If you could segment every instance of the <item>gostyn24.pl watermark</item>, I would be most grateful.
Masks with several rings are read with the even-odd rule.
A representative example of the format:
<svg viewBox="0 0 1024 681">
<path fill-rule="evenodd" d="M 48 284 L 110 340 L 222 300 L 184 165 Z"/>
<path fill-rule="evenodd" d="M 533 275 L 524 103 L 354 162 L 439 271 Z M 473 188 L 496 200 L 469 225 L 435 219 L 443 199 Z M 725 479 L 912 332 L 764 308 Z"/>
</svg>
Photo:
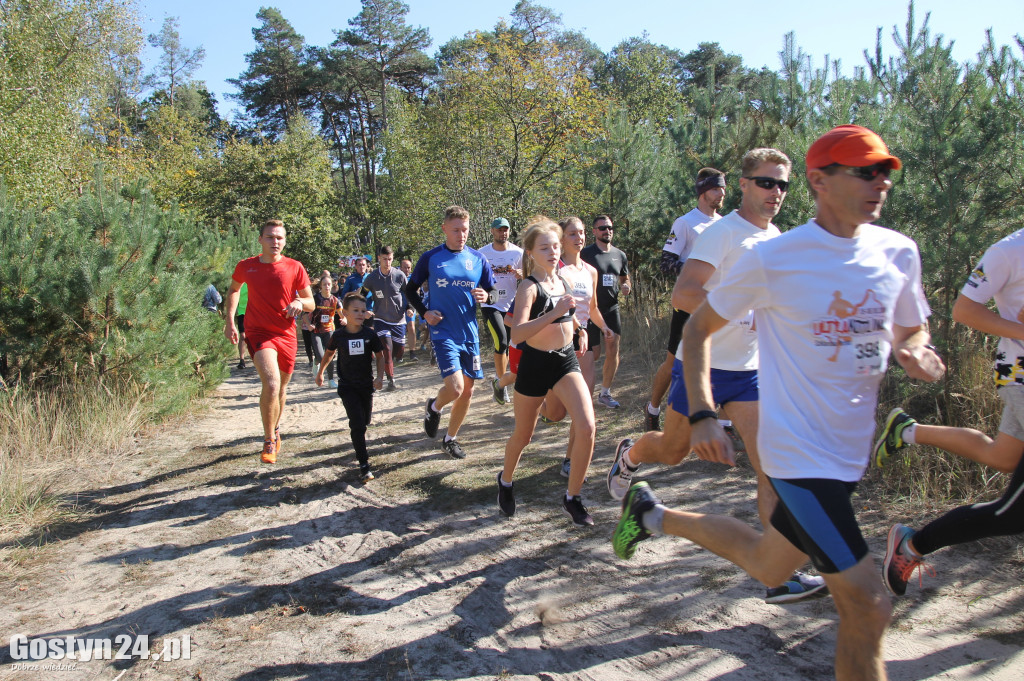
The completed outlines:
<svg viewBox="0 0 1024 681">
<path fill-rule="evenodd" d="M 151 649 L 148 635 L 119 635 L 112 638 L 84 638 L 73 636 L 54 638 L 31 638 L 23 634 L 16 634 L 10 638 L 10 657 L 17 663 L 24 661 L 58 660 L 65 661 L 120 660 L 140 659 L 147 660 L 191 660 L 191 637 L 187 634 L 177 638 L 165 637 L 159 650 Z"/>
</svg>

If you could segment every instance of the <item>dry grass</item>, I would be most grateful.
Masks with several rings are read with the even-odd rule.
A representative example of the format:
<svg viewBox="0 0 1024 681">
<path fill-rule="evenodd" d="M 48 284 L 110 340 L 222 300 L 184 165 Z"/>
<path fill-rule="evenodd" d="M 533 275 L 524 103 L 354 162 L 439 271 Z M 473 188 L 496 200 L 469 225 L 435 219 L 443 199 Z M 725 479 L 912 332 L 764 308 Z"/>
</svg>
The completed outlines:
<svg viewBox="0 0 1024 681">
<path fill-rule="evenodd" d="M 22 528 L 43 528 L 76 514 L 75 504 L 67 493 L 80 489 L 80 472 L 82 467 L 95 460 L 98 452 L 107 466 L 112 458 L 127 451 L 133 444 L 132 439 L 148 418 L 143 392 L 134 388 L 110 392 L 98 387 L 79 384 L 44 390 L 18 387 L 2 394 L 0 401 L 0 538 Z"/>
</svg>

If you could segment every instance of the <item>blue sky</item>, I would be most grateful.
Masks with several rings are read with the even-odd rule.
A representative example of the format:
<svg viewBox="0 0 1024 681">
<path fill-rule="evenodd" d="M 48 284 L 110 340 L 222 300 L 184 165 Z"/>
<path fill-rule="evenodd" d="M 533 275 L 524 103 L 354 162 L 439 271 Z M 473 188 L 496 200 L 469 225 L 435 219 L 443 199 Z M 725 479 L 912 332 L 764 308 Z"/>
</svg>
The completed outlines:
<svg viewBox="0 0 1024 681">
<path fill-rule="evenodd" d="M 538 2 L 561 14 L 565 27 L 581 31 L 606 52 L 623 40 L 647 32 L 652 41 L 686 52 L 703 42 L 719 42 L 726 51 L 741 55 L 746 66 L 778 68 L 784 33 L 794 30 L 797 44 L 812 56 L 814 65 L 822 64 L 826 54 L 841 60 L 846 71 L 863 64 L 863 50 L 874 48 L 877 27 L 883 27 L 884 48 L 891 54 L 893 26 L 903 29 L 907 13 L 907 2 L 896 0 L 839 3 L 832 0 L 727 0 L 719 2 L 684 0 L 637 0 L 630 2 L 603 0 L 550 0 Z M 216 95 L 224 115 L 239 105 L 225 96 L 235 89 L 224 80 L 238 76 L 246 67 L 245 54 L 254 50 L 252 32 L 260 6 L 276 6 L 310 45 L 327 45 L 360 9 L 359 0 L 289 0 L 284 2 L 237 0 L 138 0 L 145 34 L 158 32 L 165 16 L 178 16 L 183 45 L 205 47 L 205 64 L 196 74 Z M 993 29 L 997 44 L 1013 44 L 1015 34 L 1024 32 L 1024 4 L 1013 0 L 964 2 L 955 0 L 919 0 L 915 5 L 919 23 L 929 11 L 931 32 L 955 41 L 954 54 L 960 62 L 972 58 L 982 46 L 987 28 Z M 515 7 L 515 0 L 477 0 L 470 2 L 431 0 L 409 0 L 408 23 L 427 27 L 434 42 L 431 52 L 449 39 L 474 30 L 488 30 Z M 155 51 L 146 50 L 147 65 L 155 64 Z"/>
</svg>

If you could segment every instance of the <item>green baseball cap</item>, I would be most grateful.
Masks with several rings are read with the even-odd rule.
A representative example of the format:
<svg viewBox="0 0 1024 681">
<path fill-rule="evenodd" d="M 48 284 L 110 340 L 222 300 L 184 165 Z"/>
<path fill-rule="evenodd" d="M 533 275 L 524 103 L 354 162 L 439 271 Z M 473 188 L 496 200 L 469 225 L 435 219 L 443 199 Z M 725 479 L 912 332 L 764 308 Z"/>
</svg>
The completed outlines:
<svg viewBox="0 0 1024 681">
<path fill-rule="evenodd" d="M 491 224 L 491 229 L 509 228 L 510 230 L 510 225 L 507 219 L 499 217 L 494 219 Z"/>
</svg>

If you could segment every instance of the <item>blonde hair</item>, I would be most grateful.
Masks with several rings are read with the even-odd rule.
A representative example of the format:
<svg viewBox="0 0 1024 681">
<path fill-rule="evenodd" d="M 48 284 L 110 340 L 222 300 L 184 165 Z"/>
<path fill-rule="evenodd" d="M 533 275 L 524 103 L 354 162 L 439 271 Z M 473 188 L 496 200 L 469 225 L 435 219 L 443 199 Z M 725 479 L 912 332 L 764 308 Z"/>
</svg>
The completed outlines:
<svg viewBox="0 0 1024 681">
<path fill-rule="evenodd" d="M 454 219 L 463 219 L 470 220 L 470 215 L 468 211 L 460 206 L 456 205 L 453 205 L 445 208 L 443 222 L 447 222 Z"/>
<path fill-rule="evenodd" d="M 284 227 L 284 222 L 280 220 L 276 219 L 268 219 L 262 225 L 260 230 L 261 238 L 265 233 L 266 228 L 271 227 L 271 228 L 278 227 Z"/>
<path fill-rule="evenodd" d="M 755 148 L 745 153 L 741 160 L 741 175 L 745 177 L 756 170 L 762 163 L 767 162 L 782 165 L 789 171 L 792 167 L 792 161 L 782 152 L 773 148 Z"/>
<path fill-rule="evenodd" d="M 522 239 L 522 246 L 525 251 L 532 251 L 537 239 L 541 234 L 548 233 L 553 234 L 560 245 L 563 232 L 561 227 L 545 215 L 538 215 L 530 218 Z M 532 256 L 524 261 L 524 277 L 530 276 L 534 269 Z"/>
</svg>

